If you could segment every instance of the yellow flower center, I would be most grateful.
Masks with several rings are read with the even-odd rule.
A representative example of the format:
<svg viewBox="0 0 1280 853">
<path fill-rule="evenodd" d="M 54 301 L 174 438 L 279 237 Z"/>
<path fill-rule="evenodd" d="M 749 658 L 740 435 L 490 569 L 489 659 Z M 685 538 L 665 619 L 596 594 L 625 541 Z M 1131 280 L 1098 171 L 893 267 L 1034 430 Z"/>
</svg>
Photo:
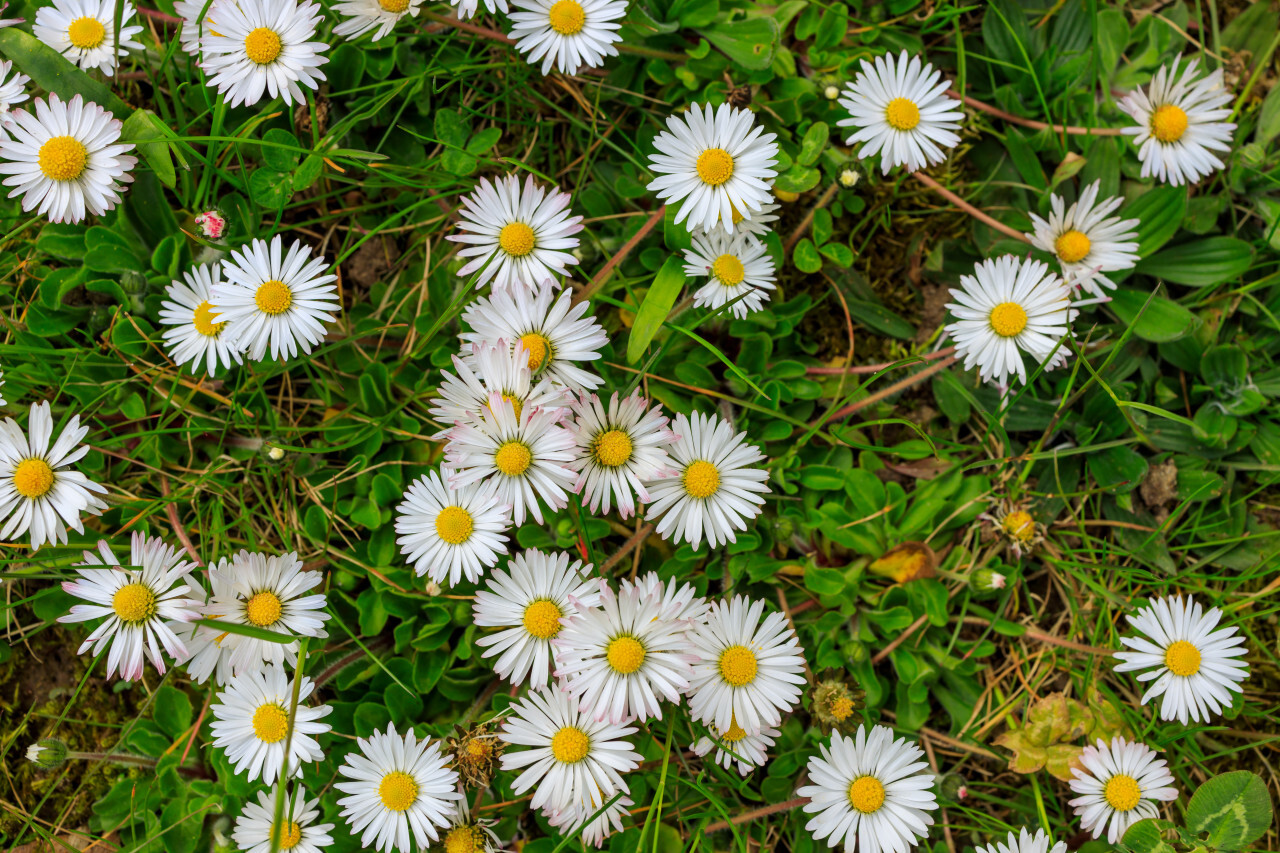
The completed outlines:
<svg viewBox="0 0 1280 853">
<path fill-rule="evenodd" d="M 1133 810 L 1139 803 L 1141 798 L 1141 792 L 1137 781 L 1130 776 L 1123 774 L 1117 774 L 1108 781 L 1104 789 L 1104 796 L 1109 805 L 1117 811 L 1126 812 Z"/>
<path fill-rule="evenodd" d="M 1002 525 L 1005 531 L 1010 536 L 1025 541 L 1029 541 L 1034 537 L 1035 529 L 1035 521 L 1027 511 L 1018 510 L 1009 513 L 1003 518 Z"/>
<path fill-rule="evenodd" d="M 746 736 L 745 730 L 740 727 L 736 722 L 736 717 L 731 715 L 731 724 L 728 730 L 721 734 L 720 740 L 725 743 L 732 744 L 739 742 Z"/>
<path fill-rule="evenodd" d="M 479 739 L 473 739 L 466 745 L 465 750 L 468 757 L 477 760 L 487 758 L 492 751 L 491 747 L 483 740 Z"/>
<path fill-rule="evenodd" d="M 523 618 L 523 625 L 529 634 L 539 639 L 548 640 L 556 637 L 560 631 L 562 612 L 554 602 L 545 599 L 541 599 L 531 603 L 526 609 Z"/>
<path fill-rule="evenodd" d="M 51 467 L 42 459 L 30 458 L 23 461 L 16 466 L 13 476 L 14 489 L 23 497 L 34 500 L 43 497 L 52 489 L 55 482 L 55 475 Z"/>
<path fill-rule="evenodd" d="M 512 222 L 503 227 L 499 235 L 499 244 L 501 249 L 509 255 L 520 257 L 525 256 L 532 252 L 535 247 L 535 234 L 530 226 L 521 222 Z"/>
<path fill-rule="evenodd" d="M 696 167 L 698 175 L 705 184 L 712 186 L 720 186 L 729 180 L 734 172 L 734 161 L 732 156 L 725 150 L 718 148 L 710 148 L 701 153 L 696 162 Z"/>
<path fill-rule="evenodd" d="M 226 326 L 226 322 L 216 322 L 212 319 L 215 315 L 210 302 L 204 300 L 196 307 L 193 318 L 193 325 L 199 334 L 209 337 L 217 337 Z"/>
<path fill-rule="evenodd" d="M 594 458 L 600 465 L 611 468 L 616 468 L 628 462 L 631 458 L 633 450 L 633 444 L 631 439 L 624 431 L 617 429 L 611 429 L 601 434 L 595 441 L 592 448 Z"/>
<path fill-rule="evenodd" d="M 690 464 L 686 469 L 683 476 L 682 483 L 687 494 L 696 499 L 705 499 L 715 494 L 720 486 L 720 476 L 718 470 L 712 463 L 702 460 L 697 460 Z"/>
<path fill-rule="evenodd" d="M 38 164 L 43 176 L 56 181 L 72 181 L 78 179 L 86 169 L 88 158 L 88 151 L 85 145 L 74 137 L 65 135 L 52 137 L 41 145 L 38 154 Z"/>
<path fill-rule="evenodd" d="M 559 0 L 551 8 L 549 12 L 549 21 L 551 28 L 561 35 L 573 35 L 579 33 L 585 25 L 585 12 L 582 6 L 574 0 Z"/>
<path fill-rule="evenodd" d="M 1180 640 L 1173 643 L 1166 649 L 1165 658 L 1165 665 L 1175 676 L 1186 677 L 1194 675 L 1199 671 L 1202 659 L 1200 651 L 1190 642 Z"/>
<path fill-rule="evenodd" d="M 266 27 L 258 27 L 250 32 L 245 39 L 245 46 L 246 54 L 251 61 L 259 65 L 265 65 L 274 62 L 280 55 L 282 51 L 282 43 L 278 33 Z"/>
<path fill-rule="evenodd" d="M 1156 139 L 1165 143 L 1172 143 L 1178 141 L 1184 134 L 1188 127 L 1188 118 L 1185 112 L 1178 106 L 1171 104 L 1167 104 L 1155 110 L 1151 118 L 1151 130 Z"/>
<path fill-rule="evenodd" d="M 752 682 L 756 676 L 758 668 L 758 661 L 756 655 L 749 649 L 741 645 L 735 645 L 729 647 L 722 652 L 719 661 L 719 670 L 724 681 L 735 687 L 741 687 Z"/>
<path fill-rule="evenodd" d="M 157 602 L 155 594 L 149 587 L 141 583 L 132 583 L 122 587 L 113 595 L 112 604 L 113 609 L 120 620 L 128 624 L 139 624 L 145 622 L 155 615 L 157 611 Z"/>
<path fill-rule="evenodd" d="M 740 260 L 731 254 L 721 254 L 713 263 L 711 272 L 725 287 L 732 287 L 738 285 L 745 279 L 745 267 Z"/>
<path fill-rule="evenodd" d="M 383 777 L 378 788 L 378 794 L 384 806 L 389 810 L 397 812 L 403 812 L 407 810 L 416 802 L 419 792 L 419 785 L 413 776 L 402 771 L 392 771 Z"/>
<path fill-rule="evenodd" d="M 530 467 L 532 460 L 532 453 L 528 446 L 518 441 L 513 440 L 506 442 L 499 447 L 494 456 L 495 465 L 502 474 L 511 477 L 522 476 Z"/>
<path fill-rule="evenodd" d="M 292 303 L 292 293 L 288 286 L 279 280 L 269 280 L 260 285 L 255 295 L 255 302 L 258 308 L 265 313 L 273 316 L 281 314 L 288 310 Z"/>
<path fill-rule="evenodd" d="M 536 373 L 544 366 L 552 352 L 551 342 L 543 335 L 536 332 L 531 332 L 521 336 L 520 340 L 528 355 L 529 368 Z"/>
<path fill-rule="evenodd" d="M 836 699 L 831 703 L 830 710 L 830 716 L 841 723 L 850 716 L 854 709 L 854 704 L 851 698 L 844 696 Z"/>
<path fill-rule="evenodd" d="M 399 14 L 403 13 L 409 8 L 410 0 L 379 0 L 380 7 L 385 11 L 392 14 Z"/>
<path fill-rule="evenodd" d="M 885 799 L 885 790 L 883 784 L 873 776 L 865 775 L 857 778 L 851 783 L 848 793 L 850 804 L 854 809 L 863 814 L 871 814 L 877 811 L 883 806 Z"/>
<path fill-rule="evenodd" d="M 586 757 L 589 747 L 589 740 L 586 734 L 577 728 L 571 726 L 567 726 L 560 729 L 553 737 L 551 741 L 551 748 L 554 758 L 559 762 L 568 764 L 577 763 Z"/>
<path fill-rule="evenodd" d="M 293 822 L 288 825 L 287 831 L 279 839 L 279 850 L 289 850 L 295 847 L 300 843 L 302 835 L 302 829 L 298 823 Z"/>
<path fill-rule="evenodd" d="M 485 849 L 483 832 L 476 826 L 467 825 L 454 828 L 445 835 L 444 846 L 445 853 L 480 853 Z"/>
<path fill-rule="evenodd" d="M 84 50 L 93 49 L 102 44 L 106 36 L 104 24 L 92 17 L 84 16 L 73 21 L 68 28 L 68 38 L 74 47 Z"/>
<path fill-rule="evenodd" d="M 642 666 L 646 656 L 646 652 L 643 645 L 633 637 L 627 636 L 620 636 L 610 641 L 607 647 L 606 655 L 609 666 L 617 673 L 627 675 L 634 673 Z"/>
<path fill-rule="evenodd" d="M 890 100 L 885 109 L 885 117 L 888 124 L 895 129 L 901 131 L 909 131 L 915 128 L 920 122 L 920 113 L 916 104 L 908 98 L 900 97 Z"/>
<path fill-rule="evenodd" d="M 259 707 L 254 713 L 252 720 L 253 729 L 257 738 L 264 743 L 272 744 L 281 741 L 287 733 L 288 719 L 287 713 L 283 707 L 277 704 L 267 704 Z"/>
<path fill-rule="evenodd" d="M 248 622 L 258 627 L 268 627 L 276 623 L 282 617 L 282 600 L 272 591 L 263 591 L 254 595 L 246 602 L 245 615 Z"/>
<path fill-rule="evenodd" d="M 437 516 L 435 523 L 436 531 L 441 540 L 451 545 L 458 545 L 467 541 L 473 532 L 474 524 L 471 514 L 466 510 L 458 506 L 448 506 L 441 510 Z"/>
<path fill-rule="evenodd" d="M 1054 245 L 1057 254 L 1064 263 L 1075 263 L 1080 261 L 1088 255 L 1091 249 L 1091 241 L 1086 235 L 1074 228 L 1065 232 L 1057 238 Z"/>
<path fill-rule="evenodd" d="M 989 324 L 994 332 L 1003 337 L 1013 337 L 1021 333 L 1026 327 L 1028 320 L 1025 310 L 1015 302 L 1005 302 L 999 304 L 992 310 L 989 320 Z"/>
</svg>

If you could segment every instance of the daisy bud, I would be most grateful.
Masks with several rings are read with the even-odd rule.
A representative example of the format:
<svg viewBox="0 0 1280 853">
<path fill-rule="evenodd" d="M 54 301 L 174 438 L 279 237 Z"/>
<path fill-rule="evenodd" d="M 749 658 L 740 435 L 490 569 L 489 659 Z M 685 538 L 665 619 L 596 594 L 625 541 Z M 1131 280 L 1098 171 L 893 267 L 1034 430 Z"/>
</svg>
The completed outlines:
<svg viewBox="0 0 1280 853">
<path fill-rule="evenodd" d="M 840 94 L 840 90 L 838 86 L 834 85 L 828 85 L 824 88 L 823 93 L 824 97 L 829 100 L 836 100 Z"/>
<path fill-rule="evenodd" d="M 210 240 L 218 240 L 223 236 L 227 223 L 226 219 L 218 209 L 211 209 L 196 216 L 193 221 L 200 229 L 201 236 Z"/>
<path fill-rule="evenodd" d="M 838 179 L 841 186 L 846 189 L 851 189 L 860 181 L 860 174 L 855 170 L 851 168 L 846 168 L 841 171 Z"/>
<path fill-rule="evenodd" d="M 991 595 L 1006 587 L 1006 576 L 991 569 L 982 568 L 975 571 L 969 577 L 969 587 L 976 597 L 983 597 Z"/>
<path fill-rule="evenodd" d="M 68 750 L 64 742 L 55 738 L 46 738 L 29 745 L 26 752 L 26 758 L 43 769 L 50 770 L 58 768 L 67 760 Z"/>
</svg>

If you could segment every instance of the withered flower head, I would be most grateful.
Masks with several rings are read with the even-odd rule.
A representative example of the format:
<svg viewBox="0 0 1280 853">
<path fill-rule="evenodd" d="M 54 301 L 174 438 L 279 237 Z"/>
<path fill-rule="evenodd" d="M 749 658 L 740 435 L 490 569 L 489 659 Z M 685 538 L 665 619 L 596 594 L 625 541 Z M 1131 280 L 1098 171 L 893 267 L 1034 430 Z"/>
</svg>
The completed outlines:
<svg viewBox="0 0 1280 853">
<path fill-rule="evenodd" d="M 863 706 L 864 692 L 855 685 L 851 686 L 835 678 L 824 678 L 815 687 L 812 696 L 812 713 L 825 733 L 835 728 L 843 732 L 851 732 L 857 728 L 862 720 L 855 713 Z"/>
<path fill-rule="evenodd" d="M 506 745 L 495 734 L 499 721 L 495 719 L 476 724 L 469 729 L 455 726 L 455 732 L 446 741 L 446 750 L 452 757 L 453 766 L 458 772 L 467 787 L 487 787 L 498 765 L 498 759 Z"/>
</svg>

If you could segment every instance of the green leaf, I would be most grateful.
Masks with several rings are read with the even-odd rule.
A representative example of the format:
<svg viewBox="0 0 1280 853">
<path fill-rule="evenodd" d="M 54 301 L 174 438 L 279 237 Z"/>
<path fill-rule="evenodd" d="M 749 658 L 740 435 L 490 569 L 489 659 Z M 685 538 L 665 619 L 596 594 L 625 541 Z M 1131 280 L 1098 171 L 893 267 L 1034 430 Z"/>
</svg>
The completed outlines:
<svg viewBox="0 0 1280 853">
<path fill-rule="evenodd" d="M 1137 271 L 1169 281 L 1190 286 L 1211 286 L 1238 278 L 1251 266 L 1254 255 L 1253 247 L 1244 241 L 1231 236 L 1216 236 L 1174 246 L 1142 260 L 1136 266 Z"/>
<path fill-rule="evenodd" d="M 1132 327 L 1134 335 L 1143 340 L 1160 343 L 1175 341 L 1192 332 L 1200 323 L 1199 318 L 1192 312 L 1174 301 L 1156 295 L 1144 294 L 1132 289 L 1118 288 L 1113 294 L 1109 307 L 1123 323 Z"/>
<path fill-rule="evenodd" d="M 817 159 L 827 144 L 830 134 L 829 126 L 824 122 L 819 121 L 814 123 L 809 127 L 802 140 L 796 162 L 804 166 L 812 165 Z"/>
<path fill-rule="evenodd" d="M 1258 839 L 1267 831 L 1272 821 L 1271 801 L 1266 785 L 1261 778 L 1252 772 L 1241 770 L 1222 774 L 1210 779 L 1200 786 L 1193 795 L 1187 808 L 1186 827 L 1198 837 L 1207 832 L 1204 845 L 1221 850 L 1238 850 Z"/>
<path fill-rule="evenodd" d="M 263 142 L 268 144 L 261 145 L 261 154 L 263 162 L 268 168 L 283 172 L 291 172 L 299 163 L 299 154 L 295 149 L 300 147 L 298 139 L 290 132 L 282 128 L 271 128 L 263 135 Z"/>
<path fill-rule="evenodd" d="M 815 273 L 822 268 L 822 259 L 812 241 L 807 237 L 798 242 L 793 251 L 792 260 L 797 269 L 805 273 Z"/>
<path fill-rule="evenodd" d="M 796 164 L 778 177 L 774 188 L 789 192 L 799 193 L 806 192 L 816 186 L 821 179 L 821 175 L 817 168 Z"/>
<path fill-rule="evenodd" d="M 0 54 L 14 63 L 18 69 L 30 77 L 35 86 L 57 94 L 66 101 L 79 94 L 87 101 L 96 103 L 123 120 L 130 117 L 131 108 L 108 89 L 106 85 L 95 80 L 53 49 L 45 45 L 33 36 L 14 28 L 0 29 Z"/>
<path fill-rule="evenodd" d="M 656 334 L 668 317 L 686 281 L 682 260 L 673 254 L 665 261 L 648 290 L 633 322 L 627 345 L 627 361 L 632 364 L 637 363 Z"/>
<path fill-rule="evenodd" d="M 805 569 L 804 578 L 806 588 L 819 596 L 835 596 L 843 592 L 846 586 L 846 580 L 842 572 L 833 569 L 810 566 Z"/>
<path fill-rule="evenodd" d="M 192 722 L 193 711 L 189 697 L 180 690 L 170 685 L 163 685 L 156 692 L 154 700 L 154 720 L 171 737 L 177 738 L 188 729 Z"/>
<path fill-rule="evenodd" d="M 1175 853 L 1175 848 L 1163 839 L 1163 830 L 1169 829 L 1174 826 L 1172 822 L 1149 818 L 1137 822 L 1129 827 L 1122 839 L 1123 846 L 1127 848 L 1134 853 Z"/>
<path fill-rule="evenodd" d="M 781 36 L 781 29 L 776 19 L 769 17 L 759 17 L 738 21 L 721 23 L 699 31 L 703 36 L 732 60 L 746 70 L 765 70 L 773 63 Z"/>
<path fill-rule="evenodd" d="M 1126 446 L 1112 446 L 1096 453 L 1090 453 L 1087 457 L 1086 466 L 1101 489 L 1124 493 L 1134 490 L 1145 478 L 1148 468 L 1147 460 L 1131 448 Z"/>
<path fill-rule="evenodd" d="M 173 161 L 169 139 L 175 136 L 173 132 L 153 111 L 138 108 L 123 123 L 121 134 L 122 141 L 131 142 L 135 145 L 143 159 L 164 185 L 172 189 L 176 184 L 176 171 Z"/>
<path fill-rule="evenodd" d="M 1139 219 L 1138 233 L 1139 255 L 1144 258 L 1154 253 L 1172 238 L 1180 226 L 1186 210 L 1186 188 L 1177 186 L 1160 186 L 1149 191 L 1124 207 L 1121 211 L 1126 218 Z"/>
<path fill-rule="evenodd" d="M 48 308 L 57 308 L 66 294 L 85 281 L 87 271 L 81 265 L 72 267 L 64 267 L 52 270 L 46 278 L 40 283 L 40 302 Z"/>
<path fill-rule="evenodd" d="M 850 313 L 856 322 L 882 334 L 902 340 L 913 339 L 917 330 L 912 324 L 897 314 L 881 305 L 869 301 L 847 298 Z"/>
<path fill-rule="evenodd" d="M 42 228 L 36 242 L 36 249 L 65 260 L 81 260 L 87 251 L 85 241 L 87 230 L 84 225 L 61 223 L 49 223 Z"/>
<path fill-rule="evenodd" d="M 251 625 L 227 622 L 219 619 L 202 618 L 193 621 L 191 624 L 203 626 L 219 632 L 233 634 L 285 645 L 294 642 L 295 638 L 289 634 L 281 633 Z"/>
</svg>

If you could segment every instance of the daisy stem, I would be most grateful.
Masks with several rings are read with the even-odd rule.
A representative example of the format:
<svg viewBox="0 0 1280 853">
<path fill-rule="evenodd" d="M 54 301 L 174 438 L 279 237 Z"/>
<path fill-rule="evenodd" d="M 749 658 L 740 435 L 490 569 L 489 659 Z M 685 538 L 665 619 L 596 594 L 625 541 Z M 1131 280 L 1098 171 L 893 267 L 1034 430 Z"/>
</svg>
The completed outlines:
<svg viewBox="0 0 1280 853">
<path fill-rule="evenodd" d="M 836 412 L 828 418 L 820 419 L 821 423 L 816 425 L 842 419 L 856 412 L 875 404 L 912 386 L 949 367 L 957 361 L 956 357 L 952 355 L 870 396 L 852 403 Z"/>
<path fill-rule="evenodd" d="M 779 803 L 774 804 L 746 812 L 728 821 L 718 821 L 708 825 L 702 830 L 705 835 L 734 826 L 762 817 L 793 809 L 806 804 L 810 802 L 809 798 L 801 797 Z"/>
<path fill-rule="evenodd" d="M 661 205 L 651 213 L 648 219 L 632 237 L 625 243 L 593 278 L 589 284 L 576 296 L 575 303 L 587 300 L 598 291 L 612 272 L 643 239 L 655 228 L 665 215 L 666 205 Z"/>
<path fill-rule="evenodd" d="M 784 247 L 784 253 L 788 255 L 808 230 L 812 224 L 816 212 L 826 206 L 832 199 L 840 187 L 838 182 L 833 182 L 811 208 L 789 237 Z"/>
<path fill-rule="evenodd" d="M 975 207 L 950 190 L 946 188 L 929 176 L 917 171 L 912 174 L 919 181 L 968 214 L 1003 234 L 1026 243 L 1030 243 L 1029 239 L 1022 233 L 1002 223 Z"/>
<path fill-rule="evenodd" d="M 601 575 L 605 575 L 632 550 L 642 542 L 653 532 L 655 525 L 651 523 L 646 523 L 626 541 L 616 553 L 607 560 L 600 568 Z"/>
<path fill-rule="evenodd" d="M 1123 130 L 1118 128 L 1071 126 L 1058 125 L 1020 117 L 1006 112 L 969 96 L 963 96 L 951 88 L 944 93 L 949 97 L 961 101 L 966 105 L 1010 123 L 1038 130 L 1050 130 L 1058 134 L 1076 135 L 1119 136 L 1123 135 Z"/>
<path fill-rule="evenodd" d="M 806 374 L 813 375 L 871 374 L 896 366 L 907 366 L 919 360 L 930 361 L 951 355 L 956 350 L 954 345 L 931 353 L 915 356 L 888 363 L 842 367 L 810 367 L 806 369 Z"/>
<path fill-rule="evenodd" d="M 136 766 L 154 769 L 157 765 L 157 759 L 149 757 L 117 753 L 67 751 L 67 760 L 80 760 L 106 762 L 114 764 Z M 175 768 L 181 774 L 194 778 L 211 779 L 210 774 L 200 767 L 187 767 L 180 765 Z"/>
</svg>

